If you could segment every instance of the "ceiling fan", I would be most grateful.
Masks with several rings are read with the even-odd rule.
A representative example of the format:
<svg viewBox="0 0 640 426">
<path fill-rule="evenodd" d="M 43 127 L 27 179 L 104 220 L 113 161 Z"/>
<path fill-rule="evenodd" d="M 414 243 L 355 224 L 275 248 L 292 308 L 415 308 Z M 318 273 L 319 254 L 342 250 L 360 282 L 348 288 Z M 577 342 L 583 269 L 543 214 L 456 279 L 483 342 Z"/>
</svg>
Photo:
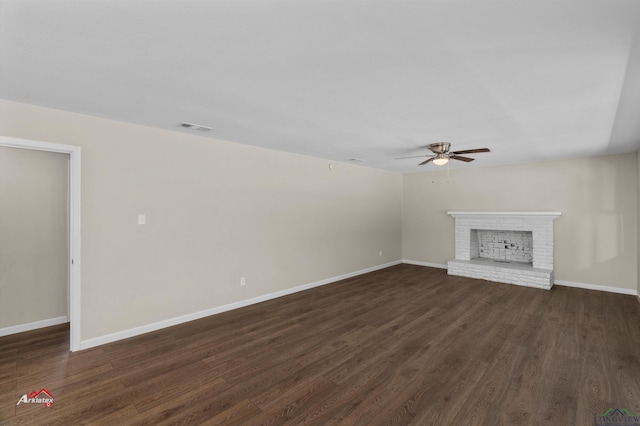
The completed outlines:
<svg viewBox="0 0 640 426">
<path fill-rule="evenodd" d="M 463 156 L 459 154 L 468 154 L 475 153 L 490 152 L 490 149 L 486 148 L 481 148 L 457 151 L 449 152 L 451 144 L 448 142 L 439 142 L 428 145 L 427 148 L 435 154 L 418 165 L 423 165 L 432 162 L 437 166 L 448 164 L 449 159 L 453 159 L 466 162 L 474 161 L 474 158 Z M 429 155 L 417 155 L 419 156 L 401 157 L 395 159 L 401 159 L 423 157 L 429 157 Z"/>
</svg>

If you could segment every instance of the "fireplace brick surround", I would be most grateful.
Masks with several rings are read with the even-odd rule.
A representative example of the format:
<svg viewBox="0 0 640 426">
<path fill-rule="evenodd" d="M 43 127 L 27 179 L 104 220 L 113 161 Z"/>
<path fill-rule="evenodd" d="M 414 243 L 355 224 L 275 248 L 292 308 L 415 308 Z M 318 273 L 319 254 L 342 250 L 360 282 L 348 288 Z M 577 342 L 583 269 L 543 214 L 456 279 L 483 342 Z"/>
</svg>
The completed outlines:
<svg viewBox="0 0 640 426">
<path fill-rule="evenodd" d="M 455 259 L 448 261 L 448 274 L 499 282 L 548 289 L 553 286 L 554 255 L 553 221 L 560 216 L 561 212 L 465 212 L 451 211 L 447 213 L 455 218 Z M 488 251 L 479 240 L 484 239 L 484 244 L 488 245 L 486 237 L 479 238 L 478 234 L 482 231 L 494 231 L 493 242 L 505 244 L 504 251 L 496 250 L 494 246 Z M 519 249 L 518 244 L 523 244 L 522 253 L 510 251 L 514 248 Z M 528 242 L 528 232 L 531 236 L 531 247 L 524 247 Z"/>
</svg>

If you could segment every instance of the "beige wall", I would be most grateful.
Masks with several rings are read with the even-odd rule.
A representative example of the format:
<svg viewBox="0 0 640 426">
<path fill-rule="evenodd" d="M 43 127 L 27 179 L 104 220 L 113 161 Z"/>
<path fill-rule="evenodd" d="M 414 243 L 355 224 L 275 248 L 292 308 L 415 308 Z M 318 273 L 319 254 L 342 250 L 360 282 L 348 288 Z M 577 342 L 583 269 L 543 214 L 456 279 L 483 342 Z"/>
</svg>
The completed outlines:
<svg viewBox="0 0 640 426">
<path fill-rule="evenodd" d="M 637 191 L 638 189 L 637 195 L 638 205 L 637 209 L 638 213 L 637 237 L 637 245 L 638 249 L 637 250 L 638 254 L 637 263 L 637 294 L 640 301 L 640 150 L 637 153 L 637 167 L 636 171 L 637 179 Z"/>
<path fill-rule="evenodd" d="M 430 172 L 404 175 L 403 230 L 403 257 L 408 260 L 444 264 L 454 256 L 454 220 L 445 212 L 454 210 L 485 211 L 562 211 L 562 216 L 555 221 L 555 276 L 558 280 L 636 290 L 638 286 L 638 244 L 637 229 L 638 225 L 637 154 L 629 154 L 531 163 L 496 167 L 451 170 L 449 184 L 445 168 Z"/>
<path fill-rule="evenodd" d="M 67 191 L 68 155 L 4 147 L 0 147 L 0 329 L 8 327 L 67 316 L 68 247 L 67 238 Z"/>
<path fill-rule="evenodd" d="M 117 332 L 361 270 L 401 259 L 402 175 L 351 165 L 337 164 L 333 170 L 328 169 L 328 161 L 230 143 L 189 135 L 6 101 L 0 101 L 0 135 L 82 146 L 82 340 Z M 137 225 L 138 214 L 147 214 L 147 225 Z M 240 276 L 246 277 L 246 287 L 239 286 Z"/>
<path fill-rule="evenodd" d="M 446 215 L 447 210 L 560 210 L 563 216 L 556 221 L 556 279 L 638 290 L 638 166 L 640 154 L 621 155 L 452 171 L 449 184 L 443 171 L 403 175 L 339 163 L 330 171 L 327 161 L 39 107 L 0 100 L 0 135 L 82 146 L 82 341 L 376 266 L 401 259 L 443 264 L 453 256 L 453 219 Z M 137 214 L 147 214 L 147 225 L 137 225 Z M 246 277 L 247 286 L 239 286 L 240 276 Z"/>
</svg>

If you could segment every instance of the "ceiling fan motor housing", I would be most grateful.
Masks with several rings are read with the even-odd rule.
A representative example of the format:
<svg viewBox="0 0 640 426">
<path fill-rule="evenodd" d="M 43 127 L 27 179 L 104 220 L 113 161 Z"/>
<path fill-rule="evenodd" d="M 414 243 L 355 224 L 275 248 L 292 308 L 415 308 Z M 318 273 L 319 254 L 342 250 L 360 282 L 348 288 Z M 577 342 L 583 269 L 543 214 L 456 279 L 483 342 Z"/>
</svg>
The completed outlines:
<svg viewBox="0 0 640 426">
<path fill-rule="evenodd" d="M 448 152 L 451 144 L 448 142 L 438 142 L 430 145 L 429 144 L 429 149 L 433 152 L 437 154 L 443 154 Z"/>
</svg>

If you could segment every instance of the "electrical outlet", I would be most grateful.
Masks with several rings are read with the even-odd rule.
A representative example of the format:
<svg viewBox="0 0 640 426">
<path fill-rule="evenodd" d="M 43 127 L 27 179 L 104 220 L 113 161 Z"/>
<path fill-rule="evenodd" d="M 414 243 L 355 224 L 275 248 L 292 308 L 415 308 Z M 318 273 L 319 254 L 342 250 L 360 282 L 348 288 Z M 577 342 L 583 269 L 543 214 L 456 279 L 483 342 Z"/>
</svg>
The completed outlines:
<svg viewBox="0 0 640 426">
<path fill-rule="evenodd" d="M 246 279 L 245 277 L 241 277 L 240 280 L 240 286 L 245 286 L 246 284 Z"/>
<path fill-rule="evenodd" d="M 379 251 L 379 256 L 382 256 L 382 250 Z"/>
</svg>

